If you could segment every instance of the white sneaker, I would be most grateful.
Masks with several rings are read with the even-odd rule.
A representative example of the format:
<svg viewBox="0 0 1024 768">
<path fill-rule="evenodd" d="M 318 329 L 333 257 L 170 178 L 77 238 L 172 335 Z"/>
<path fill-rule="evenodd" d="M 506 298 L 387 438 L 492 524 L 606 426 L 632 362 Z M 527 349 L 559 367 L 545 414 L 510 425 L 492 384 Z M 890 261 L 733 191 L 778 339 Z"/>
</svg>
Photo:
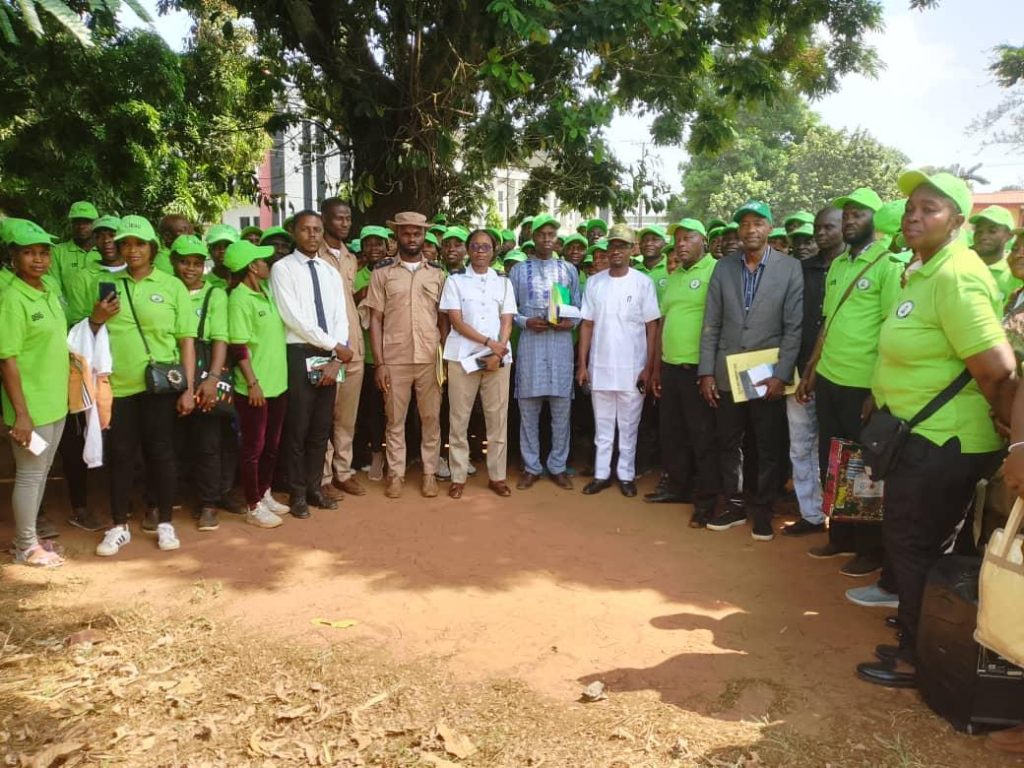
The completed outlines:
<svg viewBox="0 0 1024 768">
<path fill-rule="evenodd" d="M 476 467 L 470 462 L 467 466 L 467 476 L 474 476 L 477 472 Z"/>
<path fill-rule="evenodd" d="M 451 471 L 447 461 L 444 457 L 439 457 L 437 466 L 436 475 L 439 479 L 446 480 L 450 480 L 451 476 Z"/>
<path fill-rule="evenodd" d="M 173 525 L 170 523 L 160 523 L 157 527 L 158 546 L 161 551 L 172 551 L 180 548 L 180 542 L 176 535 Z"/>
<path fill-rule="evenodd" d="M 290 511 L 290 507 L 276 500 L 272 495 L 270 490 L 268 489 L 263 497 L 261 501 L 262 506 L 276 515 L 288 514 Z"/>
<path fill-rule="evenodd" d="M 119 551 L 121 547 L 131 542 L 131 535 L 127 525 L 119 525 L 107 530 L 102 541 L 97 546 L 95 552 L 97 556 L 107 557 L 116 555 Z"/>
<path fill-rule="evenodd" d="M 246 522 L 257 527 L 269 529 L 282 525 L 283 521 L 280 517 L 264 505 L 262 501 L 254 508 L 247 511 L 246 516 Z"/>
</svg>

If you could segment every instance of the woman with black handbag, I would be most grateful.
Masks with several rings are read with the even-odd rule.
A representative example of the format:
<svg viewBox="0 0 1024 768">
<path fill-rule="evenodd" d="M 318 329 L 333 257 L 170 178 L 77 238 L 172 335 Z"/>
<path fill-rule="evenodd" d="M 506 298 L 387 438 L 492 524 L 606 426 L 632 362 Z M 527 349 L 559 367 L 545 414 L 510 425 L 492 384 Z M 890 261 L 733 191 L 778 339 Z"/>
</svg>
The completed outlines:
<svg viewBox="0 0 1024 768">
<path fill-rule="evenodd" d="M 901 229 L 914 258 L 904 276 L 900 297 L 882 325 L 872 386 L 873 410 L 861 435 L 865 463 L 875 479 L 885 479 L 883 537 L 900 598 L 898 616 L 901 632 L 899 646 L 881 645 L 876 648 L 877 662 L 858 664 L 857 675 L 865 681 L 889 687 L 915 687 L 917 630 L 928 572 L 952 540 L 965 516 L 978 481 L 994 473 L 1005 450 L 990 413 L 1007 424 L 1016 383 L 1014 356 L 1001 325 L 1000 294 L 985 264 L 969 249 L 960 231 L 972 206 L 971 192 L 963 181 L 945 172 L 932 175 L 910 170 L 899 178 L 899 188 L 909 197 Z"/>
<path fill-rule="evenodd" d="M 142 216 L 123 216 L 115 237 L 116 248 L 126 261 L 126 271 L 114 282 L 121 308 L 106 320 L 113 364 L 110 381 L 114 397 L 107 446 L 107 463 L 114 468 L 111 474 L 111 507 L 113 524 L 95 550 L 98 556 L 112 556 L 132 540 L 128 525 L 136 463 L 141 452 L 144 461 L 148 490 L 155 495 L 156 513 L 148 511 L 142 524 L 143 532 L 157 534 L 159 548 L 166 551 L 180 548 L 171 520 L 177 480 L 174 438 L 176 415 L 187 416 L 196 407 L 193 394 L 195 361 L 194 345 L 197 323 L 188 292 L 179 280 L 153 267 L 159 243 L 152 225 Z M 90 319 L 94 332 L 99 329 L 98 316 Z"/>
<path fill-rule="evenodd" d="M 188 291 L 193 312 L 197 318 L 195 388 L 196 408 L 188 418 L 179 420 L 177 453 L 182 476 L 194 478 L 198 504 L 193 513 L 199 531 L 213 531 L 219 527 L 217 507 L 225 508 L 236 513 L 243 511 L 239 506 L 231 507 L 228 498 L 234 484 L 238 455 L 238 445 L 233 423 L 232 388 L 230 371 L 226 366 L 228 334 L 228 301 L 223 280 L 210 280 L 204 273 L 209 252 L 207 244 L 195 235 L 181 235 L 171 246 L 171 260 L 176 274 Z"/>
</svg>

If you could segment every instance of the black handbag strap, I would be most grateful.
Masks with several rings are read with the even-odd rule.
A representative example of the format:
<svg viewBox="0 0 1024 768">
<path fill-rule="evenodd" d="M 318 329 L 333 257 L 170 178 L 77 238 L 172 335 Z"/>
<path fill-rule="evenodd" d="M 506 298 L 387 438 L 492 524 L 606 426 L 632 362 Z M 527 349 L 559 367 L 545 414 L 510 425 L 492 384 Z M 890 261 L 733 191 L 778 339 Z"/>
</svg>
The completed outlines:
<svg viewBox="0 0 1024 768">
<path fill-rule="evenodd" d="M 966 367 L 963 372 L 929 402 L 911 419 L 907 423 L 908 429 L 912 429 L 933 415 L 942 407 L 952 400 L 973 378 L 970 372 Z"/>
<path fill-rule="evenodd" d="M 197 341 L 204 341 L 204 335 L 207 313 L 212 294 L 215 289 L 210 286 L 203 301 L 200 320 L 197 332 Z"/>
<path fill-rule="evenodd" d="M 143 343 L 146 354 L 151 364 L 154 360 L 147 341 L 144 334 L 133 304 L 132 293 L 129 287 L 127 278 L 123 278 L 122 282 L 124 286 L 130 309 L 136 326 Z"/>
</svg>

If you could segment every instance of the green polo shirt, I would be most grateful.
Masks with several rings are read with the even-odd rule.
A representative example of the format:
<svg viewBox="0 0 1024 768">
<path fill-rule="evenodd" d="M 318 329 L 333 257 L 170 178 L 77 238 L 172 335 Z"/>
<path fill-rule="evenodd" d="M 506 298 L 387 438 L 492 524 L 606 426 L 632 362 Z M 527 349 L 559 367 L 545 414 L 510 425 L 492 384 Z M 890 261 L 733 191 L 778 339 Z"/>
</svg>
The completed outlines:
<svg viewBox="0 0 1024 768">
<path fill-rule="evenodd" d="M 851 260 L 848 251 L 833 259 L 826 276 L 823 313 L 828 330 L 825 344 L 816 370 L 818 374 L 837 384 L 849 387 L 870 388 L 877 357 L 879 329 L 892 308 L 900 291 L 900 282 L 904 266 L 901 261 L 886 254 L 890 243 L 889 238 L 883 238 L 867 248 Z M 849 296 L 839 309 L 834 323 L 831 319 L 843 295 L 854 279 L 858 282 Z M 861 277 L 857 277 L 866 266 L 881 254 L 882 258 Z"/>
<path fill-rule="evenodd" d="M 648 276 L 653 281 L 659 301 L 666 285 L 667 279 L 669 275 L 667 264 L 667 256 L 663 256 L 652 268 L 648 269 L 644 264 L 642 258 L 634 264 L 634 268 Z"/>
<path fill-rule="evenodd" d="M 872 390 L 876 403 L 887 406 L 899 418 L 909 420 L 964 370 L 964 359 L 988 350 L 1007 341 L 1000 321 L 1001 311 L 997 288 L 985 264 L 962 242 L 953 242 L 908 276 L 906 284 L 882 326 Z M 989 414 L 990 406 L 976 383 L 972 380 L 961 392 L 913 431 L 940 446 L 959 436 L 962 453 L 983 453 L 1000 449 L 1004 443 L 996 432 Z"/>
<path fill-rule="evenodd" d="M 99 297 L 99 282 L 111 282 L 117 285 L 117 281 L 123 276 L 124 268 L 123 266 L 116 271 L 112 271 L 104 267 L 100 261 L 88 263 L 85 268 L 72 274 L 64 284 L 64 293 L 67 303 L 68 321 L 72 326 L 91 315 L 93 308 Z"/>
<path fill-rule="evenodd" d="M 247 346 L 253 371 L 259 381 L 265 397 L 269 398 L 281 395 L 287 388 L 286 331 L 275 303 L 269 292 L 255 292 L 244 283 L 233 288 L 228 300 L 230 344 L 243 344 Z M 243 396 L 248 396 L 248 387 L 245 377 L 240 368 L 236 366 L 234 379 L 236 391 Z"/>
<path fill-rule="evenodd" d="M 707 254 L 688 269 L 680 265 L 675 271 L 667 276 L 666 283 L 659 297 L 659 304 L 664 320 L 662 331 L 662 361 L 671 364 L 698 364 L 700 356 L 700 340 L 706 302 L 706 297 L 711 276 L 717 262 L 711 254 Z"/>
<path fill-rule="evenodd" d="M 192 308 L 196 319 L 197 339 L 199 325 L 202 320 L 203 307 L 207 294 L 211 294 L 207 310 L 207 318 L 203 328 L 203 335 L 202 340 L 207 342 L 220 341 L 228 342 L 229 338 L 228 323 L 228 297 L 224 290 L 207 283 L 203 288 L 189 292 Z"/>
<path fill-rule="evenodd" d="M 67 324 L 59 292 L 53 284 L 41 291 L 30 286 L 22 280 L 16 278 L 0 300 L 0 359 L 16 358 L 29 414 L 34 424 L 45 425 L 62 420 L 68 412 L 69 351 L 67 341 Z M 2 398 L 3 420 L 12 427 L 15 420 L 14 409 L 4 387 Z"/>
<path fill-rule="evenodd" d="M 367 266 L 363 266 L 357 272 L 353 281 L 353 293 L 357 293 L 361 290 L 369 285 L 372 273 Z M 374 357 L 368 329 L 363 329 L 364 341 L 364 361 L 366 365 L 372 365 L 374 362 Z"/>
<path fill-rule="evenodd" d="M 1000 260 L 991 265 L 987 265 L 990 272 L 996 284 L 1000 294 L 1001 305 L 1005 305 L 1008 298 L 1019 288 L 1024 285 L 1024 281 L 1017 278 L 1013 275 L 1006 258 L 1001 258 Z"/>
<path fill-rule="evenodd" d="M 155 268 L 168 275 L 174 276 L 174 271 L 172 261 L 170 257 L 171 249 L 166 247 L 159 247 L 153 263 Z"/>
<path fill-rule="evenodd" d="M 4 267 L 0 269 L 0 296 L 2 296 L 7 289 L 11 286 L 16 277 L 15 273 L 10 268 Z"/>
<path fill-rule="evenodd" d="M 145 369 L 150 360 L 145 348 L 128 301 L 129 291 L 133 302 L 136 314 L 155 362 L 167 363 L 180 362 L 178 340 L 195 336 L 198 327 L 188 291 L 178 279 L 155 268 L 148 276 L 136 282 L 124 272 L 114 280 L 120 296 L 121 310 L 107 322 L 113 365 L 110 381 L 114 397 L 126 397 L 145 391 Z"/>
<path fill-rule="evenodd" d="M 55 275 L 62 288 L 66 293 L 69 282 L 75 273 L 84 269 L 91 263 L 100 262 L 100 254 L 94 249 L 87 251 L 78 246 L 72 239 L 53 246 L 51 251 L 53 259 L 50 272 Z"/>
<path fill-rule="evenodd" d="M 228 288 L 228 281 L 211 271 L 204 275 L 204 282 L 209 285 L 219 288 L 227 294 Z"/>
</svg>

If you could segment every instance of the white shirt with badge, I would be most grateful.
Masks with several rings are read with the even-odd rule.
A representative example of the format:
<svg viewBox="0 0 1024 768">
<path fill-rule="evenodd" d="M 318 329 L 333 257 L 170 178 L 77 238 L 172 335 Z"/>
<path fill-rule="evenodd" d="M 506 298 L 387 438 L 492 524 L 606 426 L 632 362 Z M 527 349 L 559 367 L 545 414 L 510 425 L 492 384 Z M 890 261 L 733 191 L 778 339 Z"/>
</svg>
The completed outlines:
<svg viewBox="0 0 1024 768">
<path fill-rule="evenodd" d="M 441 311 L 456 310 L 461 311 L 463 321 L 481 334 L 493 340 L 499 339 L 502 315 L 517 313 L 517 306 L 511 282 L 504 276 L 489 268 L 481 275 L 470 268 L 463 273 L 449 275 L 444 285 L 439 307 Z M 484 351 L 486 347 L 459 334 L 453 327 L 446 339 L 443 356 L 445 360 L 458 361 Z M 510 350 L 504 359 L 506 365 L 512 362 Z"/>
<path fill-rule="evenodd" d="M 614 278 L 607 269 L 588 279 L 583 299 L 582 318 L 594 322 L 588 371 L 592 389 L 596 391 L 635 391 L 637 379 L 647 363 L 646 323 L 656 320 L 660 317 L 656 291 L 653 280 L 631 267 L 625 275 Z"/>
</svg>

